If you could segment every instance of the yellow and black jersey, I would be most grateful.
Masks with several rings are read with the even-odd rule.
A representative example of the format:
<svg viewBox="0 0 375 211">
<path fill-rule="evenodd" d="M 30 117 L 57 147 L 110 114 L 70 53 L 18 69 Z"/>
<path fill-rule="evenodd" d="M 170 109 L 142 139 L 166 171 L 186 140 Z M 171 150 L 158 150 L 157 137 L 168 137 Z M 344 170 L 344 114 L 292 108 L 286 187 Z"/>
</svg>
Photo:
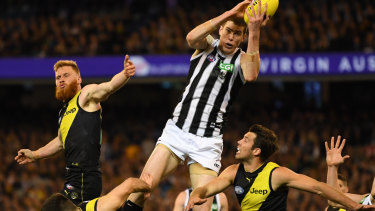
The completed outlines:
<svg viewBox="0 0 375 211">
<path fill-rule="evenodd" d="M 77 167 L 84 168 L 88 167 L 90 168 L 99 166 L 99 162 L 101 143 L 101 109 L 94 112 L 86 112 L 79 106 L 78 99 L 81 92 L 78 92 L 64 107 L 60 112 L 59 117 L 59 128 L 67 163 L 67 167 Z"/>
<path fill-rule="evenodd" d="M 65 154 L 66 163 L 65 180 L 64 188 L 61 192 L 74 203 L 78 204 L 86 200 L 90 200 L 100 196 L 102 189 L 101 171 L 100 170 L 99 163 L 101 143 L 101 109 L 94 112 L 87 112 L 80 107 L 78 101 L 81 92 L 78 92 L 61 110 L 59 116 L 59 128 Z"/>
<path fill-rule="evenodd" d="M 340 208 L 329 206 L 328 205 L 327 211 L 349 211 L 346 209 Z"/>
<path fill-rule="evenodd" d="M 288 188 L 281 188 L 276 191 L 272 189 L 271 184 L 271 179 L 273 170 L 280 166 L 275 163 L 271 162 L 267 162 L 260 167 L 255 171 L 251 173 L 250 172 L 246 172 L 242 163 L 239 165 L 233 185 L 235 190 L 235 193 L 240 204 L 242 210 L 251 211 L 281 211 L 286 210 L 286 204 L 288 192 Z"/>
<path fill-rule="evenodd" d="M 81 211 L 98 211 L 97 208 L 97 203 L 99 198 L 95 198 L 95 199 L 88 201 L 83 202 L 77 206 L 79 207 Z"/>
</svg>

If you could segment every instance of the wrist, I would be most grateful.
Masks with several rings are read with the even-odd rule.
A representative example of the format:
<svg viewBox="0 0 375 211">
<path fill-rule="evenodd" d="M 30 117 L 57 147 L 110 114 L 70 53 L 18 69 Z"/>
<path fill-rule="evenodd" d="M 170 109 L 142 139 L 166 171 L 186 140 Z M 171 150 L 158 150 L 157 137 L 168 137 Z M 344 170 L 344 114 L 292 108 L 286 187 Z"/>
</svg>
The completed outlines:
<svg viewBox="0 0 375 211">
<path fill-rule="evenodd" d="M 38 151 L 32 151 L 33 158 L 34 160 L 38 160 L 40 157 Z"/>
<path fill-rule="evenodd" d="M 259 54 L 259 50 L 254 51 L 246 52 L 247 55 L 253 56 Z"/>
</svg>

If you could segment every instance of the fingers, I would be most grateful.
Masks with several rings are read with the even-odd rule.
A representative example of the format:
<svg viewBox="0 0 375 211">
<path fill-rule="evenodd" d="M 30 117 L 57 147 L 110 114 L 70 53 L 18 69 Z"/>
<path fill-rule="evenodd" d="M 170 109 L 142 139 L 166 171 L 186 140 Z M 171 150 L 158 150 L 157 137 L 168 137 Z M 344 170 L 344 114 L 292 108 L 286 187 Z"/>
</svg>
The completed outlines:
<svg viewBox="0 0 375 211">
<path fill-rule="evenodd" d="M 129 57 L 126 53 L 124 61 L 124 67 L 125 67 L 129 60 Z"/>
<path fill-rule="evenodd" d="M 262 6 L 261 0 L 259 0 L 258 5 L 258 13 L 256 14 L 260 15 L 261 13 L 261 4 Z M 254 17 L 255 17 L 255 16 L 254 15 Z"/>
<path fill-rule="evenodd" d="M 255 9 L 253 4 L 251 4 L 251 8 L 253 16 L 254 18 L 255 16 Z"/>
<path fill-rule="evenodd" d="M 343 139 L 341 145 L 339 146 L 339 150 L 342 151 L 345 145 L 346 141 L 346 139 Z"/>
<path fill-rule="evenodd" d="M 21 158 L 23 155 L 24 157 L 24 153 L 25 149 L 22 149 L 18 151 L 17 156 L 13 159 L 17 160 Z"/>
<path fill-rule="evenodd" d="M 333 149 L 334 147 L 335 138 L 332 136 L 331 139 L 331 145 L 330 149 Z"/>
<path fill-rule="evenodd" d="M 266 15 L 267 10 L 268 6 L 268 5 L 266 2 L 263 12 L 261 13 L 261 17 L 266 18 L 267 18 Z M 260 14 L 260 13 L 259 12 L 259 14 Z"/>
<path fill-rule="evenodd" d="M 344 160 L 350 158 L 350 156 L 349 155 L 345 155 L 343 158 Z"/>
<path fill-rule="evenodd" d="M 330 150 L 328 144 L 327 140 L 326 142 L 325 140 L 325 148 L 327 153 L 329 150 Z"/>
<path fill-rule="evenodd" d="M 342 136 L 338 135 L 337 140 L 335 144 L 335 148 L 339 148 L 341 139 L 341 137 Z"/>
</svg>

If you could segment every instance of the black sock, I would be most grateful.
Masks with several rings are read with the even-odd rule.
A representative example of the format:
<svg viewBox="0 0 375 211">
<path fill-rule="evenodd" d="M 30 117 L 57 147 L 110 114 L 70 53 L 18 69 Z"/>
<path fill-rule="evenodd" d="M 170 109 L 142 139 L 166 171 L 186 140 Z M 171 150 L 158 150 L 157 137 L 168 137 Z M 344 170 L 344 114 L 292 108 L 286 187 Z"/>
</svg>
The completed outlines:
<svg viewBox="0 0 375 211">
<path fill-rule="evenodd" d="M 123 206 L 122 211 L 141 211 L 144 209 L 141 207 L 129 200 L 128 199 L 125 203 L 124 208 Z"/>
</svg>

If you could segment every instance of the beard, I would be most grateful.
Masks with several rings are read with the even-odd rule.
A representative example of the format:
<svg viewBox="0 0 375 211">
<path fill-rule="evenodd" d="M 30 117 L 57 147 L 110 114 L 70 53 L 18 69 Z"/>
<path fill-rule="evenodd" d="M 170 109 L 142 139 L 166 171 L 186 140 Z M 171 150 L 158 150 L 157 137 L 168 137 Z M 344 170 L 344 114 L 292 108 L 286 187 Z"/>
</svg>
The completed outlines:
<svg viewBox="0 0 375 211">
<path fill-rule="evenodd" d="M 79 82 L 75 81 L 69 84 L 66 87 L 62 88 L 58 87 L 60 86 L 56 86 L 56 92 L 55 90 L 56 95 L 56 99 L 57 99 L 61 101 L 65 102 L 69 100 L 74 97 L 78 90 L 78 83 Z"/>
</svg>

